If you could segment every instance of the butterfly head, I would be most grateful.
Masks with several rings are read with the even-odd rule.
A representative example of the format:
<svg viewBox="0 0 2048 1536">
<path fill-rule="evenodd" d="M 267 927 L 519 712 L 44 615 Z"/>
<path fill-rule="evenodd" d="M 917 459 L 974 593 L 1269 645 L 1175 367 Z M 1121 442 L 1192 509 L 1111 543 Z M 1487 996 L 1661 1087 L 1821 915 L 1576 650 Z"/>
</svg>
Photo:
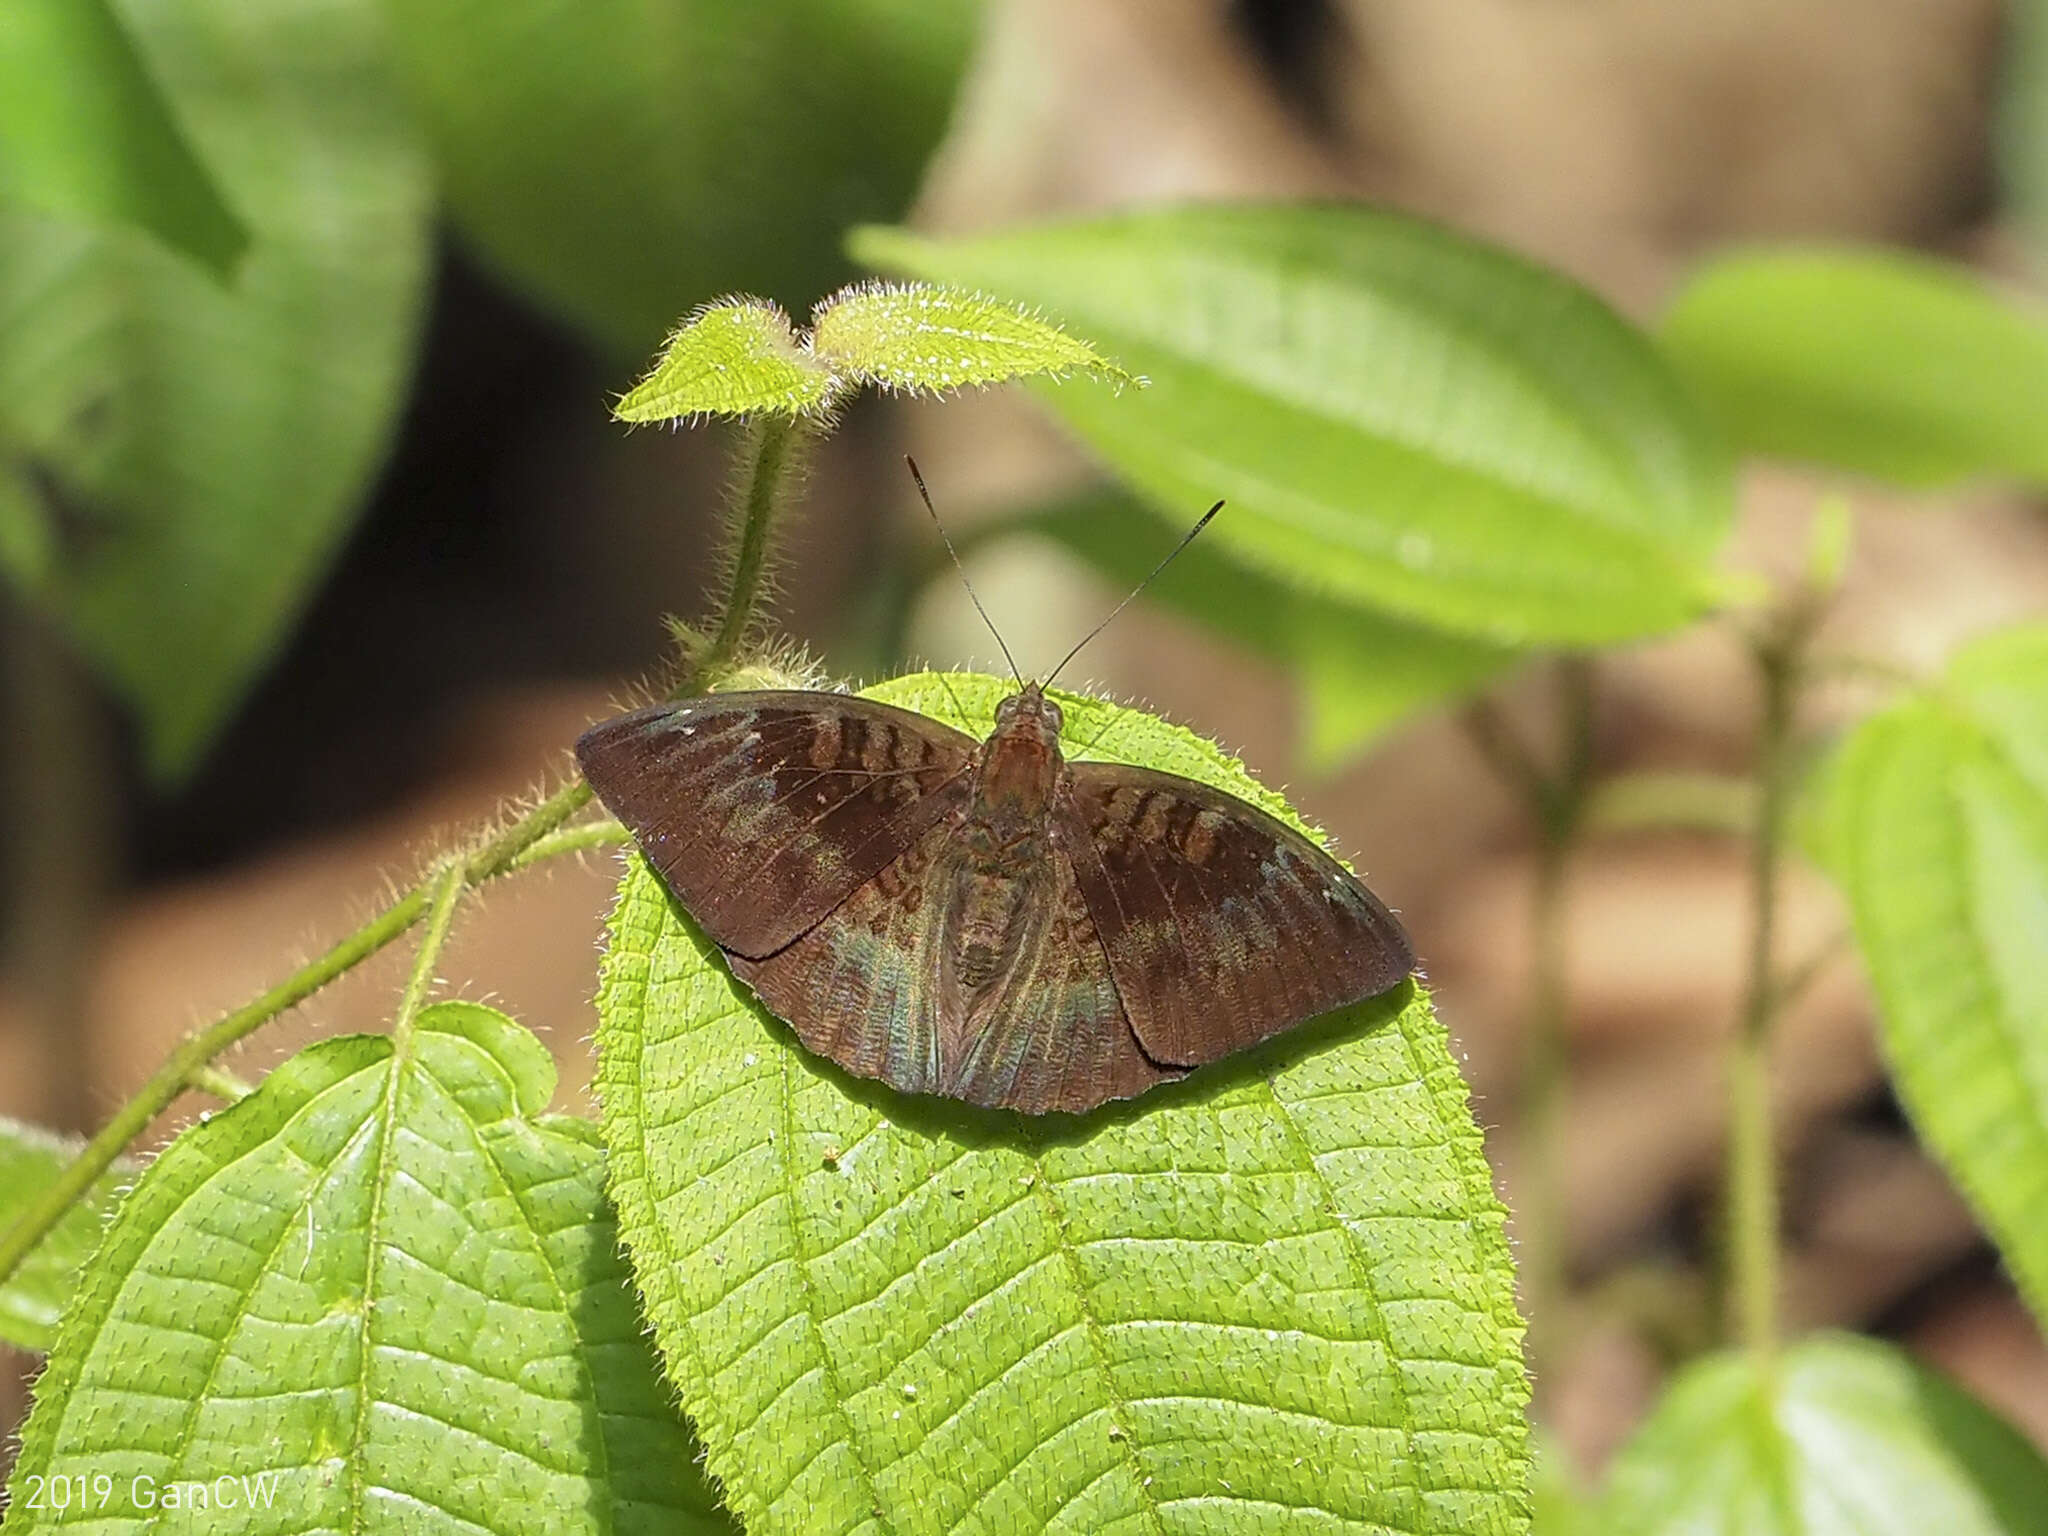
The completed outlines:
<svg viewBox="0 0 2048 1536">
<path fill-rule="evenodd" d="M 1020 692 L 1002 700 L 996 711 L 995 728 L 984 745 L 976 778 L 977 801 L 984 814 L 999 818 L 1007 814 L 1031 819 L 1041 814 L 1050 800 L 1063 763 L 1058 741 L 1063 718 L 1059 706 L 1045 696 L 1040 684 L 1029 683 Z"/>
</svg>

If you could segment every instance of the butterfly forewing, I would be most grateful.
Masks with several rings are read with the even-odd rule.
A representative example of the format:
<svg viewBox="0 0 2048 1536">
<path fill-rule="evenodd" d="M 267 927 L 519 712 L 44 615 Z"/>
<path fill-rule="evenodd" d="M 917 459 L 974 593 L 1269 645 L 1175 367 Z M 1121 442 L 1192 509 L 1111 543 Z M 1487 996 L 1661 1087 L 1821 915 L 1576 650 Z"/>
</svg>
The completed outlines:
<svg viewBox="0 0 2048 1536">
<path fill-rule="evenodd" d="M 1397 921 L 1366 887 L 1309 839 L 1244 801 L 1174 775 L 1114 764 L 1073 764 L 1068 800 L 1056 813 L 1056 836 L 1068 853 L 1130 1022 L 1148 1057 L 1181 1068 L 1211 1062 L 1319 1014 L 1385 992 L 1413 971 L 1414 955 Z"/>
<path fill-rule="evenodd" d="M 603 803 L 630 828 L 644 853 L 706 933 L 723 948 L 744 956 L 767 956 L 787 946 L 910 849 L 940 820 L 965 805 L 977 742 L 926 717 L 854 696 L 775 691 L 725 694 L 630 713 L 592 728 L 577 743 L 578 762 Z"/>
</svg>

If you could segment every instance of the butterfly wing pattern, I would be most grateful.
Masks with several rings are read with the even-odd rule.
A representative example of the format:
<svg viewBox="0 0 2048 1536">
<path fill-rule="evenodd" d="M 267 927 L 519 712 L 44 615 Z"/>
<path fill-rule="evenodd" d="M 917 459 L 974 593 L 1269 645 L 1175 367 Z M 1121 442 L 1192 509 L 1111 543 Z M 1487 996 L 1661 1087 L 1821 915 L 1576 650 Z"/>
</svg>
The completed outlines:
<svg viewBox="0 0 2048 1536">
<path fill-rule="evenodd" d="M 983 744 L 925 717 L 848 695 L 794 692 L 730 694 L 637 712 L 596 727 L 577 744 L 585 775 L 739 977 L 816 1053 L 897 1088 L 1034 1113 L 1084 1110 L 1138 1093 L 1326 1011 L 1388 990 L 1414 968 L 1407 937 L 1380 901 L 1315 843 L 1244 801 L 1173 775 L 1105 763 L 1065 764 L 1058 749 L 1059 708 L 1030 686 L 1004 703 L 994 734 Z"/>
<path fill-rule="evenodd" d="M 1397 920 L 1361 882 L 1304 835 L 1240 799 L 1175 775 L 1120 765 L 1074 764 L 1055 838 L 1067 849 L 1130 1022 L 1148 1058 L 1185 1069 L 1219 1059 L 1319 1014 L 1385 992 L 1411 973 L 1416 960 Z"/>
<path fill-rule="evenodd" d="M 623 822 L 684 907 L 722 949 L 758 959 L 790 945 L 915 844 L 928 828 L 966 805 L 977 742 L 924 716 L 848 695 L 794 691 L 736 692 L 636 711 L 594 727 L 577 742 L 578 762 L 605 805 Z"/>
</svg>

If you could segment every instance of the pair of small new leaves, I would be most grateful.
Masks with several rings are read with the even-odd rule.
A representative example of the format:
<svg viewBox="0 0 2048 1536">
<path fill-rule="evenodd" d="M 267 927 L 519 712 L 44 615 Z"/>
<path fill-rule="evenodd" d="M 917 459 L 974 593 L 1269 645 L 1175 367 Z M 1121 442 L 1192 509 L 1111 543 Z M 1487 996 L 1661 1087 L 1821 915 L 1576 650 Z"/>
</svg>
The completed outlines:
<svg viewBox="0 0 2048 1536">
<path fill-rule="evenodd" d="M 781 308 L 765 300 L 741 297 L 714 302 L 688 318 L 669 338 L 655 367 L 613 409 L 619 420 L 638 422 L 717 416 L 776 415 L 795 418 L 826 416 L 863 385 L 916 394 L 934 394 L 1031 376 L 1085 371 L 1119 385 L 1141 381 L 1026 308 L 955 289 L 925 284 L 894 285 L 867 283 L 843 289 L 815 306 L 808 331 L 797 332 Z"/>
</svg>

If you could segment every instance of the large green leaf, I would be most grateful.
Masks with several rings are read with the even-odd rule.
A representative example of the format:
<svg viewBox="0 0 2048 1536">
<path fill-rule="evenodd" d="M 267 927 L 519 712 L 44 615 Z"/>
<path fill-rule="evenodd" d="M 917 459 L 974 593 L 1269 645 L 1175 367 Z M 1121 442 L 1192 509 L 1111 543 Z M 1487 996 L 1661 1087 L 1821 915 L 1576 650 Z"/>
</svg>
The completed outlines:
<svg viewBox="0 0 2048 1536">
<path fill-rule="evenodd" d="M 1818 781 L 1821 854 L 1844 886 L 1881 1010 L 1881 1035 L 1898 1090 L 1923 1137 L 1944 1162 L 1998 1242 L 2036 1316 L 2048 1324 L 2048 1027 L 2048 626 L 2029 626 L 1993 635 L 1959 653 L 1942 683 L 1862 723 Z"/>
<path fill-rule="evenodd" d="M 417 100 L 437 139 L 456 216 L 492 262 L 545 301 L 627 355 L 641 355 L 689 307 L 732 290 L 758 293 L 797 313 L 846 272 L 836 241 L 848 221 L 896 215 L 907 203 L 945 124 L 980 6 L 966 0 L 559 0 L 386 0 Z"/>
<path fill-rule="evenodd" d="M 102 1228 L 125 1185 L 135 1177 L 135 1168 L 125 1163 L 102 1177 L 83 1201 L 73 1206 L 0 1288 L 0 1340 L 23 1350 L 43 1351 L 50 1346 L 61 1310 L 76 1287 L 78 1272 L 100 1240 Z M 0 1116 L 0 1232 L 12 1224 L 32 1200 L 44 1193 L 81 1145 Z"/>
<path fill-rule="evenodd" d="M 0 205 L 34 208 L 111 224 L 132 224 L 225 275 L 245 248 L 249 237 L 191 152 L 108 0 L 16 0 L 0 9 Z"/>
<path fill-rule="evenodd" d="M 70 536 L 39 592 L 142 714 L 152 767 L 168 775 L 186 769 L 280 640 L 328 559 L 381 456 L 409 363 L 427 247 L 428 171 L 390 86 L 375 15 L 361 0 L 302 0 L 254 6 L 236 0 L 130 1 L 120 10 L 201 155 L 248 224 L 253 242 L 227 286 L 146 236 L 17 213 L 0 214 L 0 444 L 39 465 L 69 513 Z"/>
<path fill-rule="evenodd" d="M 402 1056 L 387 1037 L 342 1037 L 313 1046 L 267 1077 L 256 1094 L 181 1135 L 130 1193 L 62 1326 L 23 1438 L 6 1532 L 83 1522 L 114 1532 L 151 1523 L 139 1496 L 189 1484 L 229 1488 L 237 1531 L 734 1533 L 714 1505 L 643 1337 L 602 1190 L 602 1152 L 587 1122 L 542 1113 L 554 1087 L 554 1065 L 541 1043 L 499 1012 L 456 1002 L 423 1011 Z M 86 1491 L 64 1511 L 29 1496 L 62 1480 Z"/>
<path fill-rule="evenodd" d="M 814 1060 L 758 1008 L 636 855 L 614 911 L 600 992 L 599 1074 L 615 1204 L 655 1336 L 727 1493 L 755 1536 L 837 1533 L 1524 1532 L 1527 1528 L 1526 1386 L 1501 1213 L 1459 1076 L 1424 991 L 1412 984 L 1135 1101 L 1085 1117 L 1026 1118 L 893 1093 Z M 1293 813 L 1210 743 L 1143 714 L 1062 693 L 1069 742 L 1209 781 L 1288 817 Z M 1007 685 L 990 677 L 919 674 L 870 692 L 984 735 Z"/>
<path fill-rule="evenodd" d="M 1504 253 L 1405 217 L 1358 208 L 1272 205 L 1155 211 L 945 243 L 881 228 L 857 232 L 852 249 L 869 263 L 1033 302 L 1152 382 L 1142 393 L 1070 385 L 1043 397 L 1103 458 L 1177 524 L 1220 496 L 1231 504 L 1212 537 L 1286 585 L 1501 644 L 1609 642 L 1676 626 L 1700 612 L 1712 584 L 1703 566 L 1727 528 L 1732 502 L 1727 468 L 1648 342 L 1587 292 Z"/>
<path fill-rule="evenodd" d="M 1800 1342 L 1765 1374 L 1745 1355 L 1724 1355 L 1697 1362 L 1684 1371 L 1614 1465 L 1597 1529 L 1604 1536 L 2018 1536 L 2048 1531 L 2048 1465 L 2017 1432 L 1976 1400 L 1887 1344 L 1848 1335 L 1820 1335 Z"/>
<path fill-rule="evenodd" d="M 1794 249 L 1739 253 L 1709 263 L 1682 292 L 1663 323 L 1663 345 L 1696 394 L 1742 450 L 1833 465 L 1916 487 L 1997 474 L 2048 483 L 2048 316 L 2038 306 L 2000 297 L 1980 280 L 1952 265 L 1891 251 Z"/>
<path fill-rule="evenodd" d="M 1301 689 L 1300 749 L 1310 770 L 1327 773 L 1344 765 L 1393 727 L 1426 708 L 1476 692 L 1522 658 L 1517 650 L 1467 636 L 1447 634 L 1309 593 L 1296 592 L 1202 540 L 1184 549 L 1146 595 L 1292 670 Z M 1127 590 L 1146 578 L 1171 546 L 1158 525 L 1121 497 L 1091 495 L 1015 522 L 1016 531 L 1053 537 L 1095 566 L 1113 585 Z"/>
</svg>

